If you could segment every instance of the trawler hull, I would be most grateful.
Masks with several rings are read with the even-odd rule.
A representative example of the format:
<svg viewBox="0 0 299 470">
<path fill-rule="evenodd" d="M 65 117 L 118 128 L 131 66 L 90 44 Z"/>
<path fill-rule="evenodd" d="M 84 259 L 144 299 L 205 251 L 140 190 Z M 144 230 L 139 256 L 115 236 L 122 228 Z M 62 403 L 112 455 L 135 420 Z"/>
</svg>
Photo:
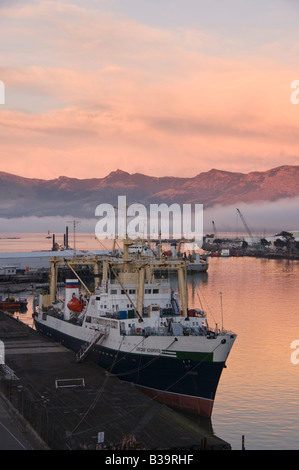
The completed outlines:
<svg viewBox="0 0 299 470">
<path fill-rule="evenodd" d="M 214 353 L 210 351 L 190 352 L 172 348 L 180 342 L 180 338 L 169 338 L 171 349 L 162 349 L 166 346 L 159 346 L 159 337 L 155 338 L 156 343 L 155 348 L 141 348 L 131 347 L 134 352 L 128 350 L 121 350 L 121 338 L 118 348 L 112 348 L 111 343 L 105 344 L 95 344 L 88 354 L 88 358 L 122 380 L 133 383 L 137 388 L 158 401 L 174 407 L 207 417 L 211 417 L 217 386 L 228 354 L 234 341 L 234 336 L 228 336 L 228 344 L 215 345 L 215 349 L 219 350 L 219 345 L 226 348 L 223 354 L 223 360 L 215 360 Z M 77 353 L 86 341 L 82 327 L 68 324 L 62 320 L 55 320 L 51 326 L 48 321 L 35 317 L 35 324 L 37 331 L 59 342 Z M 209 344 L 213 344 L 215 340 L 211 339 Z M 143 341 L 139 336 L 138 344 Z M 150 351 L 149 355 L 145 351 Z"/>
</svg>

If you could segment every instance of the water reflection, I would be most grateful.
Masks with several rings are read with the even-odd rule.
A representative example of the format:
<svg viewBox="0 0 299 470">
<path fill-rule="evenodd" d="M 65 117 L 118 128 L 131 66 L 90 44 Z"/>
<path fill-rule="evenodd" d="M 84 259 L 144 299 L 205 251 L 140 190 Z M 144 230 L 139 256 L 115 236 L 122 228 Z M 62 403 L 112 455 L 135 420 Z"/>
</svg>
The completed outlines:
<svg viewBox="0 0 299 470">
<path fill-rule="evenodd" d="M 224 370 L 216 397 L 212 419 L 214 428 L 219 435 L 228 437 L 233 447 L 240 448 L 240 435 L 246 434 L 247 447 L 258 449 L 273 448 L 290 449 L 299 447 L 294 429 L 299 430 L 299 423 L 297 419 L 299 408 L 299 400 L 297 391 L 299 369 L 290 362 L 290 342 L 299 337 L 297 308 L 299 299 L 299 293 L 297 288 L 299 270 L 297 261 L 283 261 L 243 258 L 226 260 L 218 259 L 211 262 L 209 283 L 201 286 L 207 297 L 212 297 L 220 288 L 223 292 L 224 304 L 224 319 L 226 327 L 233 329 L 239 335 L 228 359 L 228 368 Z"/>
</svg>

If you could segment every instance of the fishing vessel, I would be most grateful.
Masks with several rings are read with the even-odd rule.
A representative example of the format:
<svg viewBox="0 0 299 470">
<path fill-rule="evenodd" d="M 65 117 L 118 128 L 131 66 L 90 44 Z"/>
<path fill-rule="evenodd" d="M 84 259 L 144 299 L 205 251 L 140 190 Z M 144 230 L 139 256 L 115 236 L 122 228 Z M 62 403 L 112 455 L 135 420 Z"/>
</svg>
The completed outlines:
<svg viewBox="0 0 299 470">
<path fill-rule="evenodd" d="M 56 287 L 57 270 L 63 260 L 54 257 L 51 261 L 50 284 L 50 292 L 39 295 L 38 302 L 35 306 L 34 321 L 37 330 L 75 351 L 78 362 L 88 358 L 107 370 L 107 372 L 125 381 L 131 382 L 139 389 L 151 397 L 170 406 L 186 410 L 207 417 L 211 416 L 217 387 L 223 369 L 237 335 L 216 326 L 212 329 L 209 325 L 206 314 L 201 308 L 189 309 L 188 304 L 186 259 L 176 259 L 154 258 L 150 256 L 135 256 L 130 251 L 133 241 L 126 237 L 122 256 L 103 256 L 90 259 L 66 261 L 75 274 L 74 266 L 78 263 L 93 264 L 95 276 L 95 288 L 92 294 L 77 275 L 72 279 L 67 279 L 65 285 L 65 300 L 58 300 Z M 179 290 L 174 290 L 170 278 L 165 276 L 158 278 L 157 274 L 160 270 L 164 273 L 166 269 L 177 276 Z M 79 301 L 84 303 L 83 309 L 76 309 L 71 306 L 78 305 Z M 81 283 L 86 294 L 83 298 L 79 287 Z"/>
</svg>

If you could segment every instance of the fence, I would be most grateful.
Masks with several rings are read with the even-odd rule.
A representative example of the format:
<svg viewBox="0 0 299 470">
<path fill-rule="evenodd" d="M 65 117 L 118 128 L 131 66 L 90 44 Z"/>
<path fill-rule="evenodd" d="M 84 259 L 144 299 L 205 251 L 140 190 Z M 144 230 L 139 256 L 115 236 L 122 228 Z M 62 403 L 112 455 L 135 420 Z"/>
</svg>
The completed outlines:
<svg viewBox="0 0 299 470">
<path fill-rule="evenodd" d="M 9 400 L 12 405 L 24 418 L 51 450 L 65 450 L 96 449 L 96 441 L 83 432 L 79 436 L 73 435 L 66 429 L 64 415 L 62 412 L 64 405 L 55 403 L 51 404 L 49 398 L 45 396 L 38 396 L 32 391 L 24 387 L 19 380 L 8 378 L 0 374 L 0 392 Z"/>
</svg>

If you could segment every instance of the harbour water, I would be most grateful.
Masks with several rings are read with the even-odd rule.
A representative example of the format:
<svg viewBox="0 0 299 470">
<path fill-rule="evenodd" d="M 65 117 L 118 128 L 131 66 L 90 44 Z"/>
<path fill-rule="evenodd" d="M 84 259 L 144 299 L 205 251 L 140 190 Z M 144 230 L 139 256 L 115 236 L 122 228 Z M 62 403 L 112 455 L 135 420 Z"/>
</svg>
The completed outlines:
<svg viewBox="0 0 299 470">
<path fill-rule="evenodd" d="M 227 362 L 227 366 L 222 375 L 217 393 L 212 419 L 214 432 L 229 442 L 233 449 L 241 449 L 241 435 L 245 436 L 245 449 L 268 450 L 276 450 L 299 449 L 299 398 L 298 389 L 299 367 L 291 362 L 291 355 L 294 351 L 290 346 L 293 341 L 299 339 L 299 321 L 298 316 L 299 294 L 298 286 L 299 276 L 299 261 L 281 261 L 250 258 L 234 258 L 222 259 L 218 258 L 211 261 L 207 282 L 201 283 L 200 289 L 209 303 L 213 301 L 213 311 L 220 311 L 219 291 L 222 291 L 224 326 L 236 332 L 238 336 Z M 220 325 L 220 313 L 216 316 Z"/>
<path fill-rule="evenodd" d="M 207 311 L 209 322 L 213 327 L 216 322 L 220 328 L 230 329 L 238 335 L 222 375 L 218 389 L 211 421 L 214 433 L 229 443 L 234 451 L 241 449 L 242 435 L 245 435 L 245 448 L 249 450 L 299 450 L 299 399 L 298 388 L 299 364 L 292 363 L 291 356 L 294 351 L 291 347 L 292 342 L 299 339 L 298 307 L 299 303 L 299 261 L 275 260 L 241 257 L 210 258 L 210 265 L 207 273 L 188 276 L 189 301 L 190 307 L 201 305 Z M 15 251 L 27 251 L 51 248 L 51 240 L 45 238 L 45 234 L 33 235 L 16 235 L 19 239 L 4 239 L 15 235 L 5 234 L 0 240 L 0 252 Z M 92 235 L 85 236 L 78 234 L 77 249 L 102 249 Z M 24 314 L 15 314 L 26 323 L 32 324 L 32 293 L 28 292 L 28 312 Z"/>
</svg>

